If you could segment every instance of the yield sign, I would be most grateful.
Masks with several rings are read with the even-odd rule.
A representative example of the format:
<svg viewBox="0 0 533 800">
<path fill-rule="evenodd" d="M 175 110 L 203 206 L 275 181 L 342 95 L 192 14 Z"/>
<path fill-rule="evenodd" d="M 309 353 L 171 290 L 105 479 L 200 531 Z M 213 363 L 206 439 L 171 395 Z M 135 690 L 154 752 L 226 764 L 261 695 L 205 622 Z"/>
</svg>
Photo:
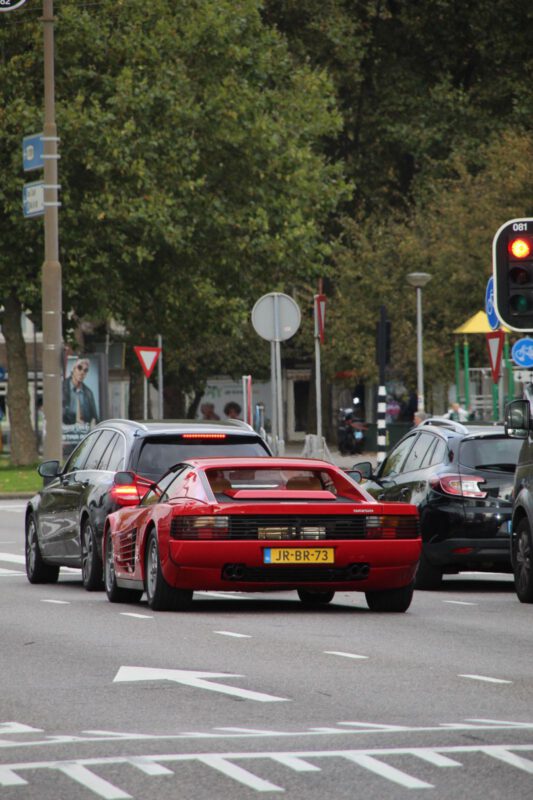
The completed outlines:
<svg viewBox="0 0 533 800">
<path fill-rule="evenodd" d="M 314 295 L 315 307 L 315 337 L 320 339 L 321 344 L 324 344 L 324 331 L 326 307 L 326 296 L 322 294 Z"/>
<path fill-rule="evenodd" d="M 505 335 L 504 331 L 498 330 L 486 334 L 491 369 L 493 381 L 496 384 L 499 380 L 502 356 L 503 346 Z"/>
<path fill-rule="evenodd" d="M 161 352 L 161 347 L 147 347 L 135 346 L 134 350 L 141 364 L 144 373 L 147 379 L 151 376 L 153 370 Z"/>
</svg>

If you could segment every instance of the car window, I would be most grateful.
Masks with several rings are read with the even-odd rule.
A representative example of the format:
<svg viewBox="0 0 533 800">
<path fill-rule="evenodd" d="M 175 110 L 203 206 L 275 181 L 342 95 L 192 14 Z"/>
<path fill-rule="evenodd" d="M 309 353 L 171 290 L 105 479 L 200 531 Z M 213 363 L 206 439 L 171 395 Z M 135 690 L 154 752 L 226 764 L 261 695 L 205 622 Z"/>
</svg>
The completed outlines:
<svg viewBox="0 0 533 800">
<path fill-rule="evenodd" d="M 497 471 L 514 472 L 522 444 L 522 440 L 503 437 L 499 438 L 491 436 L 485 439 L 464 440 L 461 444 L 459 452 L 459 464 L 475 469 L 488 469 Z"/>
<path fill-rule="evenodd" d="M 106 469 L 110 471 L 119 471 L 125 468 L 124 464 L 125 458 L 125 443 L 124 438 L 121 434 L 117 433 L 115 439 L 110 444 L 108 450 L 106 453 L 106 458 L 109 451 L 109 458 Z"/>
<path fill-rule="evenodd" d="M 435 466 L 444 462 L 446 455 L 447 450 L 447 446 L 445 442 L 441 439 L 437 439 L 435 446 L 429 451 L 427 456 L 424 461 L 424 466 Z"/>
<path fill-rule="evenodd" d="M 174 471 L 165 476 L 146 493 L 141 502 L 142 506 L 152 505 L 161 502 L 165 502 L 169 496 L 169 489 L 176 483 L 177 479 L 181 477 L 183 481 L 184 471 L 182 467 L 177 473 Z"/>
<path fill-rule="evenodd" d="M 402 441 L 392 450 L 383 463 L 382 468 L 379 473 L 379 477 L 381 478 L 396 474 L 401 470 L 401 467 L 415 440 L 416 434 L 413 435 Z"/>
<path fill-rule="evenodd" d="M 158 438 L 147 438 L 144 442 L 138 458 L 137 464 L 132 466 L 138 474 L 149 477 L 155 480 L 166 472 L 172 466 L 192 458 L 208 457 L 231 456 L 263 457 L 269 454 L 261 438 L 255 434 L 246 435 L 216 434 L 222 438 L 209 438 L 209 435 L 201 436 L 197 434 L 179 434 L 174 437 Z"/>
<path fill-rule="evenodd" d="M 110 461 L 113 454 L 118 441 L 119 434 L 112 432 L 112 435 L 103 454 L 99 465 L 99 469 L 104 470 L 108 470 Z"/>
<path fill-rule="evenodd" d="M 408 472 L 420 469 L 425 456 L 432 445 L 434 446 L 435 438 L 431 433 L 425 432 L 421 432 L 417 438 L 414 445 L 409 453 L 402 470 L 402 472 Z"/>
<path fill-rule="evenodd" d="M 91 450 L 100 434 L 100 430 L 90 434 L 82 440 L 78 446 L 71 455 L 67 462 L 63 471 L 65 473 L 71 472 L 75 470 L 83 469 Z"/>
<path fill-rule="evenodd" d="M 98 469 L 103 456 L 111 439 L 113 438 L 115 432 L 108 430 L 103 430 L 89 454 L 85 464 L 85 469 Z"/>
</svg>

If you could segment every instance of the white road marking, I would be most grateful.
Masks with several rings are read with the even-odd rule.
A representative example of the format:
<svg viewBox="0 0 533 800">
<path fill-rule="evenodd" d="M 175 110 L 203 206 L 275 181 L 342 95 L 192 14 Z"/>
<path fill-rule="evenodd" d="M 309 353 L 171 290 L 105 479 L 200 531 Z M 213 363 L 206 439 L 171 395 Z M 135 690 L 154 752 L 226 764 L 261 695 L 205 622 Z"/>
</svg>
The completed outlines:
<svg viewBox="0 0 533 800">
<path fill-rule="evenodd" d="M 24 576 L 27 574 L 26 573 L 22 571 L 3 568 L 0 567 L 0 576 Z"/>
<path fill-rule="evenodd" d="M 469 606 L 475 606 L 479 605 L 478 603 L 465 601 L 451 600 L 442 600 L 443 603 L 460 605 Z"/>
<path fill-rule="evenodd" d="M 355 659 L 368 659 L 368 656 L 355 654 L 339 651 L 324 651 L 325 654 L 328 654 L 340 656 Z"/>
<path fill-rule="evenodd" d="M 413 777 L 402 771 L 383 762 L 371 755 L 355 753 L 351 754 L 345 754 L 345 758 L 386 779 L 409 789 L 428 788 L 434 788 L 433 785 Z"/>
<path fill-rule="evenodd" d="M 214 633 L 221 635 L 238 638 L 253 638 L 249 635 L 227 631 L 214 631 Z"/>
<path fill-rule="evenodd" d="M 139 768 L 147 777 L 174 774 L 165 765 L 172 763 L 197 763 L 213 769 L 241 785 L 259 792 L 285 792 L 284 788 L 257 776 L 246 767 L 256 761 L 260 770 L 266 760 L 279 764 L 298 773 L 315 772 L 323 768 L 314 762 L 325 760 L 333 770 L 335 759 L 342 758 L 384 780 L 407 789 L 433 788 L 434 785 L 387 763 L 386 759 L 392 757 L 397 764 L 400 757 L 407 757 L 407 763 L 411 766 L 414 757 L 427 764 L 444 769 L 463 765 L 454 758 L 460 755 L 468 757 L 474 754 L 487 756 L 533 775 L 533 762 L 524 756 L 533 754 L 533 744 L 500 744 L 496 745 L 471 745 L 412 748 L 408 747 L 335 750 L 234 752 L 180 753 L 125 756 L 114 756 L 56 761 L 22 762 L 0 765 L 0 786 L 24 785 L 29 782 L 18 774 L 23 771 L 33 772 L 39 770 L 58 771 L 104 800 L 129 800 L 130 794 L 95 773 L 95 768 L 102 767 L 109 773 L 109 768 L 114 767 L 113 774 L 117 775 L 119 765 Z"/>
<path fill-rule="evenodd" d="M 242 600 L 247 599 L 239 595 L 229 592 L 205 591 L 197 591 L 194 595 L 201 595 L 209 597 L 215 597 L 232 600 Z"/>
<path fill-rule="evenodd" d="M 154 619 L 154 615 L 149 615 L 131 612 L 120 612 L 120 615 L 136 618 L 143 619 Z"/>
<path fill-rule="evenodd" d="M 87 729 L 78 735 L 56 735 L 24 740 L 20 738 L 12 741 L 5 737 L 9 734 L 27 733 L 44 734 L 42 729 L 34 728 L 15 722 L 0 723 L 0 750 L 16 748 L 38 747 L 56 745 L 126 741 L 138 741 L 225 740 L 268 738 L 315 738 L 327 732 L 332 735 L 358 737 L 379 734 L 386 735 L 404 733 L 420 734 L 425 738 L 428 733 L 475 731 L 533 731 L 533 722 L 519 722 L 492 720 L 467 721 L 460 723 L 441 723 L 435 726 L 405 726 L 376 724 L 365 722 L 338 722 L 338 728 L 312 728 L 295 730 L 261 729 L 238 727 L 216 727 L 209 731 L 184 731 L 179 733 L 161 734 L 122 732 L 106 730 Z M 424 752 L 435 753 L 435 748 L 426 748 Z M 419 754 L 419 747 L 410 750 Z M 343 729 L 339 726 L 350 726 Z M 443 748 L 437 748 L 441 753 Z"/>
<path fill-rule="evenodd" d="M 43 603 L 58 604 L 70 604 L 70 601 L 57 600 L 53 599 L 42 599 L 39 601 Z"/>
<path fill-rule="evenodd" d="M 283 792 L 284 790 L 280 787 L 254 775 L 250 772 L 226 759 L 221 755 L 211 755 L 201 756 L 198 760 L 227 776 L 250 788 L 260 792 L 274 791 L 275 792 Z"/>
<path fill-rule="evenodd" d="M 18 511 L 25 510 L 27 506 L 24 504 L 9 504 L 9 505 L 2 503 L 0 503 L 0 511 Z"/>
<path fill-rule="evenodd" d="M 462 677 L 470 679 L 482 681 L 491 683 L 504 684 L 511 684 L 513 681 L 508 680 L 479 675 L 473 674 L 459 674 L 458 677 Z"/>
<path fill-rule="evenodd" d="M 20 564 L 25 564 L 25 556 L 11 553 L 0 552 L 0 561 L 4 562 Z"/>
<path fill-rule="evenodd" d="M 121 666 L 114 679 L 114 682 L 122 682 L 164 680 L 168 680 L 190 686 L 261 702 L 281 702 L 288 701 L 288 698 L 279 697 L 213 682 L 211 678 L 240 678 L 245 676 L 237 674 L 215 673 L 199 671 Z"/>
<path fill-rule="evenodd" d="M 79 763 L 72 763 L 70 764 L 64 764 L 57 767 L 59 771 L 68 776 L 105 800 L 129 800 L 132 796 L 118 788 L 106 780 L 96 775 L 85 766 Z"/>
</svg>

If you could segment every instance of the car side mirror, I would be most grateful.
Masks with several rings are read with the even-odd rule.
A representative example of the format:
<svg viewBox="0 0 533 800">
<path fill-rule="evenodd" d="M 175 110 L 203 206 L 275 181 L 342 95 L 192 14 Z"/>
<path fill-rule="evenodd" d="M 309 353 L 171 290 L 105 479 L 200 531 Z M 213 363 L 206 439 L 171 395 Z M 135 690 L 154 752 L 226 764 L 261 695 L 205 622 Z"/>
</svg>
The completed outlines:
<svg viewBox="0 0 533 800">
<path fill-rule="evenodd" d="M 511 438 L 528 439 L 531 423 L 530 405 L 528 400 L 516 400 L 507 404 L 505 408 L 504 421 L 505 434 Z"/>
<path fill-rule="evenodd" d="M 345 469 L 344 471 L 354 482 L 359 483 L 363 480 L 363 477 L 361 472 L 357 469 Z"/>
<path fill-rule="evenodd" d="M 361 477 L 360 479 L 367 479 L 367 480 L 372 478 L 372 465 L 370 461 L 367 461 L 354 464 L 348 472 L 350 474 L 355 471 L 359 473 Z"/>
<path fill-rule="evenodd" d="M 51 479 L 57 477 L 60 472 L 60 462 L 57 460 L 48 460 L 41 463 L 37 468 L 38 473 L 41 477 Z"/>
</svg>

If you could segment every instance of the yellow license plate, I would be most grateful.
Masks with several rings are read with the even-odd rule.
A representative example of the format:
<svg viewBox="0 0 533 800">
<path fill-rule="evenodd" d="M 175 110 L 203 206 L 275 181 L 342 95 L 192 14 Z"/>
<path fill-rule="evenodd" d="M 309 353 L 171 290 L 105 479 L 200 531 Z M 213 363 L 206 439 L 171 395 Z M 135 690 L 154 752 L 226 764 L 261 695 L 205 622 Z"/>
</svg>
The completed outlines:
<svg viewBox="0 0 533 800">
<path fill-rule="evenodd" d="M 264 563 L 277 565 L 284 564 L 298 564 L 302 565 L 317 564 L 330 564 L 334 563 L 334 548 L 296 548 L 265 548 L 264 553 Z"/>
</svg>

